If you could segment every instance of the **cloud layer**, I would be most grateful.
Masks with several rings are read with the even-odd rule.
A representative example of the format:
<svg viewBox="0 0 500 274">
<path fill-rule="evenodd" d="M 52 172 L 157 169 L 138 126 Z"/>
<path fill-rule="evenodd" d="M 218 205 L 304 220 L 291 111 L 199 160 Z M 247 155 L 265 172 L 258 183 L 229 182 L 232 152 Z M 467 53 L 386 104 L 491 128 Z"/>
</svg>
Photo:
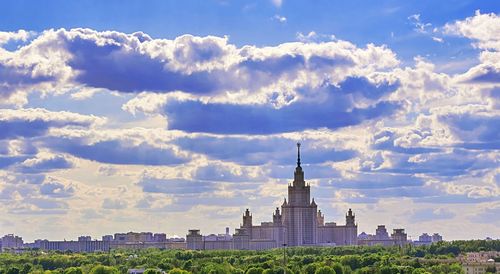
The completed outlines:
<svg viewBox="0 0 500 274">
<path fill-rule="evenodd" d="M 293 173 L 296 160 L 295 142 L 302 142 L 302 164 L 317 201 L 326 214 L 339 221 L 346 208 L 353 207 L 364 230 L 370 229 L 381 221 L 423 229 L 418 222 L 453 235 L 452 225 L 470 225 L 478 236 L 499 223 L 491 220 L 497 210 L 500 193 L 500 154 L 499 15 L 478 13 L 472 16 L 437 27 L 433 34 L 440 33 L 445 40 L 452 36 L 468 40 L 471 49 L 477 52 L 477 62 L 458 75 L 438 72 L 432 61 L 416 56 L 413 64 L 402 64 L 395 51 L 383 45 L 360 46 L 329 36 L 328 42 L 319 42 L 315 33 L 299 36 L 301 42 L 284 43 L 273 46 L 233 45 L 228 37 L 183 35 L 172 39 L 157 39 L 141 32 L 129 34 L 113 31 L 98 31 L 90 29 L 50 29 L 37 34 L 24 31 L 0 33 L 0 183 L 1 221 L 17 216 L 58 219 L 62 226 L 72 227 L 83 218 L 110 231 L 117 228 L 148 229 L 139 225 L 154 214 L 155 220 L 179 220 L 178 228 L 165 223 L 157 229 L 169 229 L 181 235 L 188 228 L 202 226 L 193 219 L 206 218 L 208 228 L 238 224 L 242 207 L 251 207 L 258 218 L 267 218 L 273 207 L 281 202 Z M 22 43 L 16 50 L 3 46 L 13 41 Z M 418 35 L 431 35 L 424 23 Z"/>
</svg>

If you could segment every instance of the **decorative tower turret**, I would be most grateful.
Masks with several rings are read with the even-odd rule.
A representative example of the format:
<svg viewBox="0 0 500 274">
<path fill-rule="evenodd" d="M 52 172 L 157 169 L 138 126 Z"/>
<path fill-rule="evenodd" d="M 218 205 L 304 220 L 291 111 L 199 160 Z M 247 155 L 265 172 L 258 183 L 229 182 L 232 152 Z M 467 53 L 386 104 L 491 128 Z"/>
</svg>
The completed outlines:
<svg viewBox="0 0 500 274">
<path fill-rule="evenodd" d="M 350 207 L 346 216 L 346 226 L 355 226 L 355 216 L 352 211 Z"/>
<path fill-rule="evenodd" d="M 355 216 L 350 208 L 349 209 L 346 215 L 345 240 L 343 244 L 346 245 L 356 245 L 357 243 L 357 226 L 355 223 Z"/>
<path fill-rule="evenodd" d="M 322 210 L 318 210 L 317 214 L 317 218 L 318 226 L 324 226 L 324 216 L 321 211 Z"/>
<path fill-rule="evenodd" d="M 251 227 L 252 225 L 252 215 L 250 213 L 249 209 L 247 208 L 244 215 L 243 216 L 243 227 Z"/>
<path fill-rule="evenodd" d="M 276 225 L 282 225 L 282 216 L 280 212 L 279 207 L 276 207 L 276 209 L 273 215 L 273 224 Z"/>
<path fill-rule="evenodd" d="M 253 227 L 252 220 L 252 216 L 250 213 L 249 209 L 247 208 L 243 216 L 243 224 L 241 227 L 247 234 L 251 236 L 252 234 L 252 225 Z"/>
</svg>

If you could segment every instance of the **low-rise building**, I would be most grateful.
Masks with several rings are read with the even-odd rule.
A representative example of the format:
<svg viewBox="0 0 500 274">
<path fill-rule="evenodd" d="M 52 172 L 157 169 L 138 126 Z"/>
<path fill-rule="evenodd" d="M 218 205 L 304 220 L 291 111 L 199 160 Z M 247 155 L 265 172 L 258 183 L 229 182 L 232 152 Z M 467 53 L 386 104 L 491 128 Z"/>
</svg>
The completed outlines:
<svg viewBox="0 0 500 274">
<path fill-rule="evenodd" d="M 79 236 L 78 239 L 78 241 L 90 241 L 92 240 L 91 236 Z"/>
<path fill-rule="evenodd" d="M 114 241 L 117 242 L 153 242 L 154 240 L 153 233 L 149 232 L 129 232 L 127 233 L 115 233 L 114 236 Z"/>
<path fill-rule="evenodd" d="M 155 233 L 153 236 L 153 241 L 156 242 L 166 242 L 167 240 L 167 235 L 163 233 Z"/>
<path fill-rule="evenodd" d="M 89 240 L 91 241 L 84 240 L 80 241 L 57 241 L 39 240 L 38 244 L 40 245 L 41 250 L 63 251 L 80 252 L 85 252 L 87 253 L 99 251 L 103 251 L 104 252 L 109 251 L 110 247 L 110 242 L 94 240 L 95 241 Z"/>
<path fill-rule="evenodd" d="M 186 234 L 187 249 L 194 250 L 203 250 L 204 248 L 203 237 L 200 233 L 200 230 L 195 229 L 190 229 L 192 230 L 189 230 L 187 236 Z"/>
<path fill-rule="evenodd" d="M 464 263 L 483 263 L 487 262 L 490 260 L 496 261 L 494 260 L 500 258 L 500 251 L 482 251 L 480 252 L 468 252 L 459 256 L 459 260 Z"/>
<path fill-rule="evenodd" d="M 464 270 L 465 274 L 476 274 L 495 273 L 499 273 L 500 271 L 500 263 L 496 263 L 493 259 L 488 262 L 484 262 L 478 263 L 480 262 L 464 263 L 462 265 L 462 269 Z"/>
<path fill-rule="evenodd" d="M 393 233 L 391 234 L 391 238 L 394 240 L 396 245 L 404 246 L 407 242 L 408 244 L 407 234 L 405 233 L 405 229 L 401 228 L 397 229 L 393 229 Z"/>
<path fill-rule="evenodd" d="M 13 234 L 7 234 L 1 238 L 1 247 L 0 251 L 3 251 L 9 249 L 19 249 L 23 247 L 24 243 L 22 237 L 16 236 Z"/>
<path fill-rule="evenodd" d="M 441 235 L 437 233 L 434 233 L 432 236 L 427 233 L 423 233 L 423 234 L 419 236 L 419 240 L 417 241 L 412 242 L 413 245 L 418 246 L 425 245 L 429 245 L 433 243 L 442 241 L 443 239 Z"/>
<path fill-rule="evenodd" d="M 430 234 L 424 233 L 420 236 L 419 237 L 419 242 L 428 243 L 426 242 L 431 243 L 432 241 L 432 236 L 428 235 Z"/>
<path fill-rule="evenodd" d="M 114 237 L 113 239 L 113 235 L 105 235 L 103 236 L 102 237 L 102 241 L 113 241 Z"/>
<path fill-rule="evenodd" d="M 359 235 L 357 239 L 358 245 L 362 245 L 373 246 L 377 245 L 388 246 L 400 245 L 401 246 L 409 243 L 407 236 L 404 229 L 400 228 L 401 229 L 394 229 L 390 237 L 389 236 L 385 225 L 378 225 L 375 235 L 363 232 Z"/>
<path fill-rule="evenodd" d="M 437 233 L 434 233 L 432 236 L 432 242 L 438 242 L 443 241 L 443 240 L 442 236 Z"/>
</svg>

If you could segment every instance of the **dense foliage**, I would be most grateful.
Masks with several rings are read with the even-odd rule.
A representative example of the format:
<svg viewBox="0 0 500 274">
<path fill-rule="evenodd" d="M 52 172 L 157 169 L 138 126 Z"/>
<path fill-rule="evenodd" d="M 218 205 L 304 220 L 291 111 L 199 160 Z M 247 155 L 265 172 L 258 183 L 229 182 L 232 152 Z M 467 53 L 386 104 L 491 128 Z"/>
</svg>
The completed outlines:
<svg viewBox="0 0 500 274">
<path fill-rule="evenodd" d="M 284 265 L 283 249 L 260 251 L 219 250 L 215 251 L 191 251 L 150 249 L 144 250 L 117 250 L 107 253 L 78 254 L 58 252 L 47 253 L 36 250 L 29 251 L 21 254 L 0 253 L 0 274 L 18 274 L 37 273 L 50 274 L 54 273 L 73 274 L 80 274 L 89 273 L 93 274 L 126 273 L 130 269 L 146 269 L 146 274 L 159 274 L 163 271 L 176 274 L 200 273 L 213 274 L 238 273 L 260 274 L 279 273 L 298 273 L 316 274 L 331 273 L 335 274 L 358 273 L 463 273 L 462 268 L 456 258 L 460 253 L 493 250 L 500 251 L 500 240 L 495 241 L 465 241 L 441 242 L 428 246 L 414 247 L 410 246 L 404 247 L 344 247 L 324 248 L 314 247 L 290 248 L 286 249 L 286 269 Z"/>
</svg>

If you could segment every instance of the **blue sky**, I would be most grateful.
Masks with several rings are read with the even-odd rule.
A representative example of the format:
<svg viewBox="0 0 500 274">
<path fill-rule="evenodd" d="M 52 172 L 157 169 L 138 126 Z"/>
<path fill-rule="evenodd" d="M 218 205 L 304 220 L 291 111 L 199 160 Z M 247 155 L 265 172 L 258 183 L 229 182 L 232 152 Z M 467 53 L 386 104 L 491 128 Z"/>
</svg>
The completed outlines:
<svg viewBox="0 0 500 274">
<path fill-rule="evenodd" d="M 494 1 L 220 1 L 15 1 L 0 4 L 0 199 L 0 233 L 17 233 L 29 240 L 40 238 L 74 238 L 81 234 L 101 235 L 121 231 L 159 231 L 183 236 L 189 228 L 200 228 L 205 233 L 222 232 L 225 226 L 238 227 L 243 209 L 250 207 L 257 221 L 268 221 L 274 207 L 280 204 L 293 174 L 295 142 L 302 141 L 304 170 L 317 202 L 328 219 L 340 223 L 348 207 L 356 212 L 360 231 L 372 232 L 379 223 L 391 228 L 405 227 L 412 236 L 440 231 L 447 239 L 498 237 L 500 206 L 500 111 L 499 107 L 500 75 L 500 5 Z"/>
</svg>

